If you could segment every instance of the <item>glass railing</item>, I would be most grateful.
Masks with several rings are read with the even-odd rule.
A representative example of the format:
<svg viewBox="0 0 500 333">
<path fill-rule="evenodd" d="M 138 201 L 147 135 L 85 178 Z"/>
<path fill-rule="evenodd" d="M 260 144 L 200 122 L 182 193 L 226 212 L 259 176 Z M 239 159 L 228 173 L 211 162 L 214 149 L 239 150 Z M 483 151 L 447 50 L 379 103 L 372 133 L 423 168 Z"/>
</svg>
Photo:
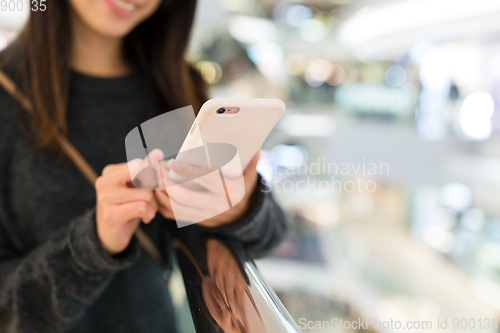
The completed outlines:
<svg viewBox="0 0 500 333">
<path fill-rule="evenodd" d="M 296 333 L 301 332 L 297 325 L 270 286 L 266 283 L 252 259 L 244 248 L 236 239 L 204 233 L 201 229 L 189 227 L 180 229 L 172 242 L 178 265 L 181 271 L 194 327 L 197 333 L 209 333 L 213 332 L 236 333 Z"/>
</svg>

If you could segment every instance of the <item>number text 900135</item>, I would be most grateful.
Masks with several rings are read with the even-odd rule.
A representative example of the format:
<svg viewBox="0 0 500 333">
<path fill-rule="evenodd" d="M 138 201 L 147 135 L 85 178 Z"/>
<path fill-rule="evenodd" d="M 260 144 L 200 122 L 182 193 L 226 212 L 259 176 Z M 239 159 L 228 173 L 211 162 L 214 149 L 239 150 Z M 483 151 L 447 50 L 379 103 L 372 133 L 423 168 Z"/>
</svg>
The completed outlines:
<svg viewBox="0 0 500 333">
<path fill-rule="evenodd" d="M 47 9 L 46 0 L 0 0 L 0 11 L 24 11 L 25 9 L 29 9 L 32 11 L 46 11 Z"/>
</svg>

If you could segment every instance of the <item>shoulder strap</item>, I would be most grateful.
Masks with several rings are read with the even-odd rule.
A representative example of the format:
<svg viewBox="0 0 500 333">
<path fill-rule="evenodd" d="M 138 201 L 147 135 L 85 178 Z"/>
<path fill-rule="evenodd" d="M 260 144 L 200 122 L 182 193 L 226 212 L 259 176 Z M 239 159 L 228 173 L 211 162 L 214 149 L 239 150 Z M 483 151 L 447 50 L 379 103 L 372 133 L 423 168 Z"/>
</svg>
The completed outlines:
<svg viewBox="0 0 500 333">
<path fill-rule="evenodd" d="M 98 176 L 95 171 L 72 143 L 65 137 L 59 134 L 56 137 L 56 141 L 63 151 L 79 170 L 93 187 Z M 0 86 L 4 88 L 13 98 L 17 100 L 26 111 L 31 114 L 34 112 L 30 102 L 20 91 L 9 77 L 0 69 Z M 136 235 L 141 245 L 156 262 L 161 266 L 165 266 L 165 261 L 154 243 L 148 235 L 139 227 L 136 231 Z"/>
</svg>

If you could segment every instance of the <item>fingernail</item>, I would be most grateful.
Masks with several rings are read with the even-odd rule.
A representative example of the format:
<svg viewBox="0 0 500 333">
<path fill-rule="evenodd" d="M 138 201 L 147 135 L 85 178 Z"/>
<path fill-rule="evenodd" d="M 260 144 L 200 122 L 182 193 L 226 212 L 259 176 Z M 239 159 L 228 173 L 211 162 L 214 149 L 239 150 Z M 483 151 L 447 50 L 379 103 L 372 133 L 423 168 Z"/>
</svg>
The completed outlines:
<svg viewBox="0 0 500 333">
<path fill-rule="evenodd" d="M 164 156 L 164 155 L 161 149 L 155 148 L 149 154 L 151 159 L 156 160 L 162 160 Z"/>
<path fill-rule="evenodd" d="M 177 161 L 175 161 L 171 163 L 170 167 L 173 171 L 177 172 L 181 172 L 183 169 L 183 167 L 181 163 Z"/>
</svg>

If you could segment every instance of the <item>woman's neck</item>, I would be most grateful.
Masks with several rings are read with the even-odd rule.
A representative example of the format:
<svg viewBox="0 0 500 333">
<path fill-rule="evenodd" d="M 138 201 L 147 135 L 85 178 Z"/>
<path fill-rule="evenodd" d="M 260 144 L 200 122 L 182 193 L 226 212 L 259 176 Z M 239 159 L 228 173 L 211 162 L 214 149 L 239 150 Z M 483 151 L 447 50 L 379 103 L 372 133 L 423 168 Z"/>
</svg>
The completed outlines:
<svg viewBox="0 0 500 333">
<path fill-rule="evenodd" d="M 73 15 L 72 22 L 72 49 L 70 63 L 71 68 L 79 72 L 93 76 L 104 77 L 108 77 L 121 76 L 130 73 L 131 68 L 126 62 L 123 56 L 123 39 L 103 36 L 96 33 L 84 25 L 76 15 Z"/>
</svg>

